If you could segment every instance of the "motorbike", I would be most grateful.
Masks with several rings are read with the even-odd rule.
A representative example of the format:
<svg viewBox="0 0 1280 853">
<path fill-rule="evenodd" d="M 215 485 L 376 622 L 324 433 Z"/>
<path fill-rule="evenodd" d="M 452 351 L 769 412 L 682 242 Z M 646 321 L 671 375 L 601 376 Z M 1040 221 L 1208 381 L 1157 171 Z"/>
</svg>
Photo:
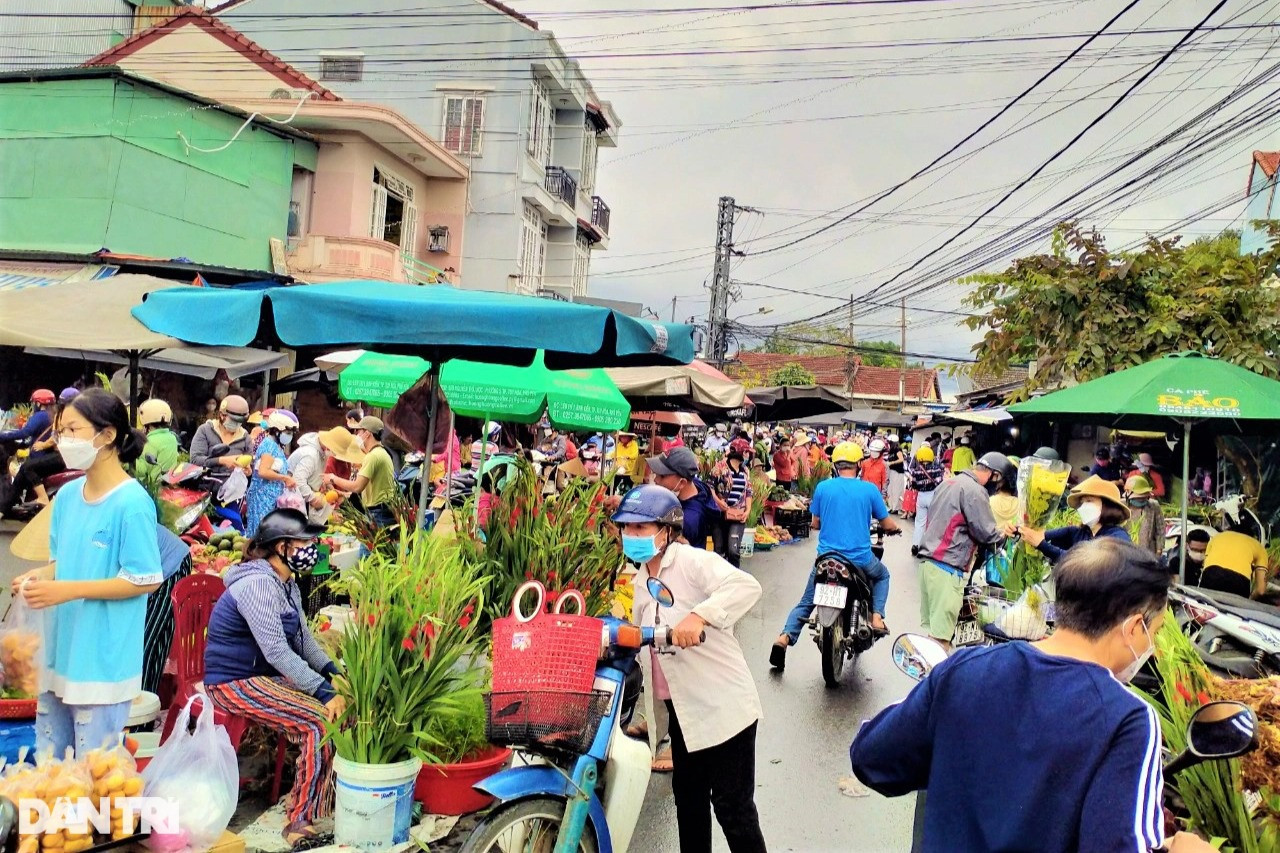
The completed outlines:
<svg viewBox="0 0 1280 853">
<path fill-rule="evenodd" d="M 216 531 L 206 515 L 210 510 L 239 533 L 244 533 L 244 522 L 239 509 L 239 500 L 223 502 L 218 495 L 226 481 L 220 469 L 183 462 L 162 477 L 163 486 L 157 496 L 163 520 L 172 530 L 181 531 L 180 536 L 190 544 L 207 541 Z M 216 445 L 210 449 L 210 456 L 226 455 L 230 450 L 226 445 Z M 148 461 L 154 462 L 154 458 L 148 457 Z"/>
<path fill-rule="evenodd" d="M 1260 602 L 1221 591 L 1175 585 L 1169 591 L 1169 599 L 1183 631 L 1192 641 L 1205 664 L 1222 676 L 1239 678 L 1261 678 L 1280 675 L 1280 609 Z"/>
<path fill-rule="evenodd" d="M 856 657 L 869 649 L 881 637 L 871 629 L 872 584 L 863 571 L 852 562 L 835 551 L 818 555 L 815 566 L 814 610 L 809 622 L 814 640 L 822 655 L 822 674 L 827 687 L 838 687 L 847 662 L 856 661 Z M 884 535 L 897 535 L 900 531 L 888 531 L 877 526 L 873 531 L 872 551 L 878 561 L 884 557 Z"/>
<path fill-rule="evenodd" d="M 1270 540 L 1269 526 L 1263 523 L 1254 510 L 1247 505 L 1245 495 L 1233 494 L 1224 497 L 1212 504 L 1212 509 L 1216 511 L 1220 519 L 1214 527 L 1202 524 L 1188 523 L 1187 530 L 1201 529 L 1212 535 L 1219 531 L 1233 531 L 1243 533 L 1264 543 Z M 1173 552 L 1180 546 L 1183 532 L 1183 524 L 1180 517 L 1166 520 L 1164 535 L 1164 550 L 1167 555 Z"/>
<path fill-rule="evenodd" d="M 1175 756 L 1166 756 L 1163 770 L 1166 778 L 1208 761 L 1229 759 L 1241 756 L 1256 749 L 1259 743 L 1258 722 L 1254 711 L 1243 703 L 1234 701 L 1213 701 L 1200 706 L 1191 716 L 1186 734 L 1187 748 Z M 949 656 L 946 649 L 932 638 L 914 634 L 903 634 L 896 639 L 890 655 L 897 668 L 918 683 Z M 917 796 L 913 852 L 921 846 L 926 792 L 921 790 Z M 1166 808 L 1173 791 L 1167 785 L 1165 792 Z M 1152 853 L 1162 853 L 1166 848 L 1158 848 Z"/>
<path fill-rule="evenodd" d="M 462 844 L 461 853 L 479 853 L 518 850 L 575 851 L 626 852 L 642 808 L 651 770 L 651 756 L 648 744 L 628 737 L 623 732 L 639 696 L 639 667 L 635 659 L 644 645 L 670 653 L 671 629 L 667 626 L 643 628 L 606 616 L 594 688 L 608 694 L 608 710 L 603 715 L 589 748 L 580 753 L 555 751 L 521 744 L 521 749 L 532 751 L 533 761 L 500 772 L 476 784 L 474 788 L 496 798 L 497 802 Z M 660 609 L 674 606 L 674 597 L 664 582 L 652 577 L 646 585 Z"/>
<path fill-rule="evenodd" d="M 13 488 L 13 480 L 30 453 L 26 447 L 17 447 L 12 443 L 6 443 L 0 450 L 0 462 L 7 478 L 0 488 Z M 32 519 L 45 506 L 32 499 L 22 501 L 23 495 L 10 495 L 15 503 L 8 511 L 3 512 L 4 517 L 24 522 Z M 63 486 L 84 476 L 84 471 L 73 469 L 65 469 L 42 479 L 41 483 L 51 501 Z"/>
</svg>

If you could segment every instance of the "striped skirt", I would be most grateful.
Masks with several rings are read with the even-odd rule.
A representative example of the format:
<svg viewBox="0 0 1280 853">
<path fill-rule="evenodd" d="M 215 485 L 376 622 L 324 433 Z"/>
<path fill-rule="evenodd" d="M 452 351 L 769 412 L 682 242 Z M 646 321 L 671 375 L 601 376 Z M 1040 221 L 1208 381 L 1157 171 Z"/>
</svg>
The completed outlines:
<svg viewBox="0 0 1280 853">
<path fill-rule="evenodd" d="M 145 620 L 143 655 L 142 690 L 158 694 L 160 682 L 171 648 L 175 624 L 172 599 L 173 587 L 183 578 L 190 574 L 192 562 L 190 556 L 184 559 L 181 567 L 148 596 Z"/>
</svg>

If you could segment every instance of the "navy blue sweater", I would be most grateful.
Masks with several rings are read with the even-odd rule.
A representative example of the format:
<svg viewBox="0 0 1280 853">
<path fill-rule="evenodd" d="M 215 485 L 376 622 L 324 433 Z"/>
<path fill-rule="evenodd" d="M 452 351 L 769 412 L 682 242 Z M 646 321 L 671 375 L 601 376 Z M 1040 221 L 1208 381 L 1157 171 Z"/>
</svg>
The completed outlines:
<svg viewBox="0 0 1280 853">
<path fill-rule="evenodd" d="M 902 703 L 888 708 L 863 725 L 849 749 L 854 774 L 868 787 L 890 797 L 927 788 L 923 849 L 929 853 L 1113 851 L 1146 852 L 1163 844 L 1161 737 L 1156 713 L 1100 665 L 1045 654 L 1029 643 L 1015 642 L 993 647 L 961 649 L 917 685 Z"/>
<path fill-rule="evenodd" d="M 226 576 L 227 590 L 217 601 L 210 618 L 205 656 L 205 684 L 214 685 L 261 676 L 284 678 L 295 688 L 327 703 L 335 694 L 329 680 L 337 671 L 336 667 L 314 638 L 305 622 L 299 590 L 294 580 L 282 581 L 266 560 L 250 560 L 231 567 Z"/>
<path fill-rule="evenodd" d="M 1077 544 L 1097 538 L 1107 537 L 1120 539 L 1126 542 L 1132 541 L 1126 529 L 1119 526 L 1102 526 L 1095 535 L 1088 528 L 1081 525 L 1075 525 L 1051 529 L 1046 531 L 1044 541 L 1037 548 L 1052 564 L 1056 564 L 1069 549 Z"/>
</svg>

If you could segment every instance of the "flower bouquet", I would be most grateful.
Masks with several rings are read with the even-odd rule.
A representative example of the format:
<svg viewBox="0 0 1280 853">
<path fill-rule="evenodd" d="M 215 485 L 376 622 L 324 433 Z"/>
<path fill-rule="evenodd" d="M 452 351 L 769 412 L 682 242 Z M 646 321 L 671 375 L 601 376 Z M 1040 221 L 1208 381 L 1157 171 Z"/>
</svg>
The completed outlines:
<svg viewBox="0 0 1280 853">
<path fill-rule="evenodd" d="M 1070 469 L 1068 464 L 1059 460 L 1048 460 L 1031 456 L 1022 458 L 1018 468 L 1017 489 L 1020 516 L 1023 524 L 1038 530 L 1044 530 L 1062 505 Z M 1007 553 L 1009 567 L 1004 582 L 1005 587 L 1016 595 L 1047 580 L 1050 573 L 1049 563 L 1037 549 L 1023 542 L 1012 547 Z"/>
</svg>

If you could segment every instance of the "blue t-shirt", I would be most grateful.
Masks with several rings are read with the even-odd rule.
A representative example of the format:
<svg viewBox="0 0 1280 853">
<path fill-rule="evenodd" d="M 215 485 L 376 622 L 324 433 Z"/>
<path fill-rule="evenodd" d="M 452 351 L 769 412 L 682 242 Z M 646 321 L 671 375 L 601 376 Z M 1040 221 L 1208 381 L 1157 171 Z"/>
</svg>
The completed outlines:
<svg viewBox="0 0 1280 853">
<path fill-rule="evenodd" d="M 864 723 L 849 749 L 854 774 L 867 786 L 889 797 L 927 788 L 923 851 L 960 851 L 1147 851 L 1163 845 L 1161 734 L 1155 711 L 1100 665 L 1046 654 L 1024 641 L 958 651 L 917 685 L 905 700 Z"/>
<path fill-rule="evenodd" d="M 52 691 L 68 704 L 111 704 L 133 700 L 141 690 L 146 594 L 122 600 L 76 599 L 46 610 L 44 630 L 46 670 L 42 673 L 41 689 Z M 135 480 L 126 481 L 92 504 L 84 500 L 85 479 L 66 484 L 53 502 L 50 539 L 51 558 L 56 562 L 56 580 L 108 580 L 119 577 L 139 586 L 161 583 L 163 577 L 157 534 L 156 507 L 145 489 Z"/>
<path fill-rule="evenodd" d="M 837 476 L 820 482 L 815 490 L 810 508 L 811 514 L 820 518 L 818 553 L 838 552 L 859 566 L 865 565 L 874 559 L 869 533 L 872 519 L 882 520 L 889 514 L 882 495 L 875 485 L 861 479 Z"/>
</svg>

